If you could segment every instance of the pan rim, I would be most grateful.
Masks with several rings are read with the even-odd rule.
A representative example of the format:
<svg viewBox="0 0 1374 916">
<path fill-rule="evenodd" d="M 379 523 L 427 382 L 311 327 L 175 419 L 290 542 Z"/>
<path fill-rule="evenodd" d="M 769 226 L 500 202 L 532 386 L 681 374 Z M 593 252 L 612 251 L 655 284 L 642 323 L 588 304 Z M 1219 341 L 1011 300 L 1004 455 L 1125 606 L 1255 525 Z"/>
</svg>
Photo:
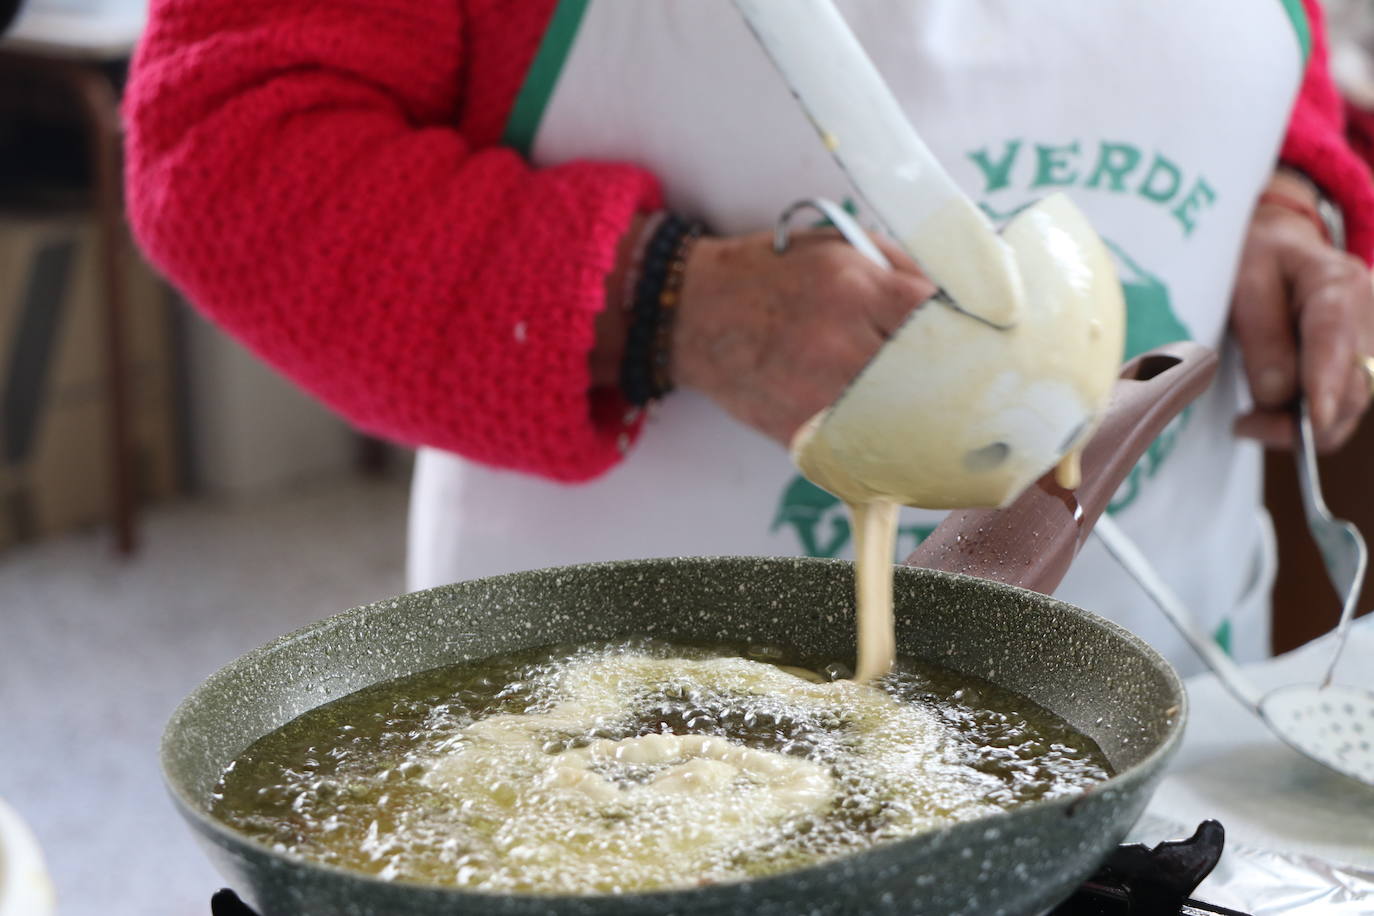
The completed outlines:
<svg viewBox="0 0 1374 916">
<path fill-rule="evenodd" d="M 164 784 L 182 816 L 222 848 L 247 847 L 257 854 L 351 882 L 470 901 L 520 901 L 550 906 L 599 900 L 648 905 L 660 900 L 667 905 L 713 892 L 751 893 L 774 883 L 836 867 L 837 862 L 859 859 L 964 830 L 983 829 L 990 823 L 1008 817 L 1013 812 L 996 812 L 887 842 L 834 859 L 828 859 L 768 875 L 724 881 L 709 886 L 613 894 L 494 893 L 400 879 L 386 879 L 278 850 L 219 821 L 171 774 L 174 734 L 200 697 L 271 654 L 300 639 L 314 637 L 393 605 L 396 601 L 463 586 L 471 587 L 525 577 L 531 573 L 552 574 L 589 568 L 630 570 L 681 564 L 762 563 L 779 568 L 815 566 L 854 566 L 851 560 L 829 558 L 724 555 L 624 559 L 539 568 L 456 582 L 388 597 L 335 613 L 282 635 L 229 661 L 203 680 L 173 709 L 159 741 L 159 764 Z M 1105 629 L 1156 664 L 1176 702 L 1178 711 L 1166 723 L 1167 733 L 1157 746 L 1142 758 L 1083 792 L 1031 802 L 1017 807 L 1015 812 L 1064 809 L 1067 817 L 1085 799 L 1108 792 L 1122 792 L 1154 774 L 1179 745 L 1189 713 L 1188 695 L 1175 669 L 1159 652 L 1130 630 L 1091 611 L 1052 596 L 1008 584 L 954 572 L 895 563 L 895 576 L 918 575 L 1050 602 Z"/>
</svg>

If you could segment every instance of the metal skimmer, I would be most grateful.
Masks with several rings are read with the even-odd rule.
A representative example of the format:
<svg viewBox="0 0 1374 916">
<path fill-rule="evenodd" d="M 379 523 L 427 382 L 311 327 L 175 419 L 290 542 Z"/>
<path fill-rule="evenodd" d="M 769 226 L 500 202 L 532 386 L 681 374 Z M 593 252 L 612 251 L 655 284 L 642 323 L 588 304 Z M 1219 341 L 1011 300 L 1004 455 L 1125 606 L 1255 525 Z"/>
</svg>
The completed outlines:
<svg viewBox="0 0 1374 916">
<path fill-rule="evenodd" d="M 1316 454 L 1307 400 L 1302 398 L 1299 405 L 1297 423 L 1298 440 L 1297 463 L 1301 494 L 1309 529 L 1319 549 L 1333 586 L 1342 600 L 1342 612 L 1336 628 L 1336 644 L 1322 682 L 1323 687 L 1329 686 L 1346 641 L 1355 612 L 1367 566 L 1367 549 L 1359 530 L 1350 522 L 1334 518 L 1325 503 L 1320 486 Z"/>
<path fill-rule="evenodd" d="M 1181 600 L 1163 580 L 1131 540 L 1104 514 L 1094 527 L 1094 534 L 1166 615 L 1237 700 L 1260 718 L 1273 733 L 1295 750 L 1335 772 L 1374 788 L 1374 693 L 1348 686 L 1291 685 L 1263 694 L 1199 624 Z"/>
</svg>

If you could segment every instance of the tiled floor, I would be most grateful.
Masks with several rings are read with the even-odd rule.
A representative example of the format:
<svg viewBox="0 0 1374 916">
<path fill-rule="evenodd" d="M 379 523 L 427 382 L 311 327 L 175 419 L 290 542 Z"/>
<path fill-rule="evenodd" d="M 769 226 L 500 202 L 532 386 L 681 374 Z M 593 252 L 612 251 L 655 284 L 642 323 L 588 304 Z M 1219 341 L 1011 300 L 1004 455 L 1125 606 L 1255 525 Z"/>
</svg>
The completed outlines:
<svg viewBox="0 0 1374 916">
<path fill-rule="evenodd" d="M 63 916 L 208 915 L 208 897 L 220 883 L 165 796 L 156 759 L 160 731 L 172 709 L 206 675 L 243 652 L 311 620 L 402 591 L 406 490 L 400 481 L 369 482 L 345 479 L 310 484 L 285 493 L 232 504 L 193 502 L 157 510 L 146 519 L 142 552 L 129 563 L 113 558 L 104 532 L 84 533 L 0 554 L 0 794 L 30 823 L 46 853 Z"/>
</svg>

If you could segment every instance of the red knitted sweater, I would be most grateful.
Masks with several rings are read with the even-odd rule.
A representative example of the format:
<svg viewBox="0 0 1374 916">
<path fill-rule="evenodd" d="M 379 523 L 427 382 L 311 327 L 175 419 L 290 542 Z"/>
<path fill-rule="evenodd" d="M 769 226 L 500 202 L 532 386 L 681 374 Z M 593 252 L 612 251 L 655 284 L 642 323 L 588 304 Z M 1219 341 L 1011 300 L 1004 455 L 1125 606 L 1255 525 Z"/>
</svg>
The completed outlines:
<svg viewBox="0 0 1374 916">
<path fill-rule="evenodd" d="M 573 482 L 598 475 L 621 459 L 625 410 L 616 391 L 590 389 L 589 355 L 617 243 L 635 212 L 660 205 L 656 178 L 632 165 L 583 162 L 534 171 L 514 152 L 498 145 L 508 113 L 555 4 L 545 0 L 153 0 L 149 28 L 139 49 L 127 95 L 129 211 L 136 233 L 151 259 L 209 316 L 265 359 L 362 428 L 403 442 L 436 446 L 483 462 Z M 1345 209 L 1352 250 L 1367 258 L 1374 252 L 1374 197 L 1367 171 L 1343 143 L 1340 103 L 1329 79 L 1317 0 L 1305 0 L 1314 26 L 1313 53 L 1282 157 L 1315 178 Z"/>
</svg>

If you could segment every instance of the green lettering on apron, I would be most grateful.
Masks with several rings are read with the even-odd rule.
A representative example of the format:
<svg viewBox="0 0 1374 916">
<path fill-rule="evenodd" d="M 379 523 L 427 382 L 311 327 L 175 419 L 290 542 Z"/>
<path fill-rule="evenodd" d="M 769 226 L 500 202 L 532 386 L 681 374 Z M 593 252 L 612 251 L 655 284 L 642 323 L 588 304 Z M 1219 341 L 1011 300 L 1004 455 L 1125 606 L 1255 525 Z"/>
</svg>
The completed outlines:
<svg viewBox="0 0 1374 916">
<path fill-rule="evenodd" d="M 1136 147 L 1125 143 L 1114 143 L 1103 141 L 1100 145 L 1098 165 L 1084 186 L 1088 188 L 1099 188 L 1104 176 L 1110 180 L 1110 190 L 1118 192 L 1126 191 L 1125 177 L 1139 164 L 1143 154 Z"/>
<path fill-rule="evenodd" d="M 980 149 L 967 154 L 979 168 L 986 180 L 985 192 L 990 192 L 1006 188 L 1010 183 L 1010 173 L 1017 157 L 1022 141 L 1018 139 L 1008 141 L 1000 158 L 995 161 L 992 160 L 987 149 Z"/>
<path fill-rule="evenodd" d="M 1072 164 L 1070 157 L 1078 155 L 1079 145 L 1076 141 L 1066 145 L 1058 146 L 1036 144 L 1037 160 L 1037 172 L 1032 187 L 1036 188 L 1050 186 L 1071 186 L 1078 180 L 1078 173 L 1071 170 Z"/>
</svg>

